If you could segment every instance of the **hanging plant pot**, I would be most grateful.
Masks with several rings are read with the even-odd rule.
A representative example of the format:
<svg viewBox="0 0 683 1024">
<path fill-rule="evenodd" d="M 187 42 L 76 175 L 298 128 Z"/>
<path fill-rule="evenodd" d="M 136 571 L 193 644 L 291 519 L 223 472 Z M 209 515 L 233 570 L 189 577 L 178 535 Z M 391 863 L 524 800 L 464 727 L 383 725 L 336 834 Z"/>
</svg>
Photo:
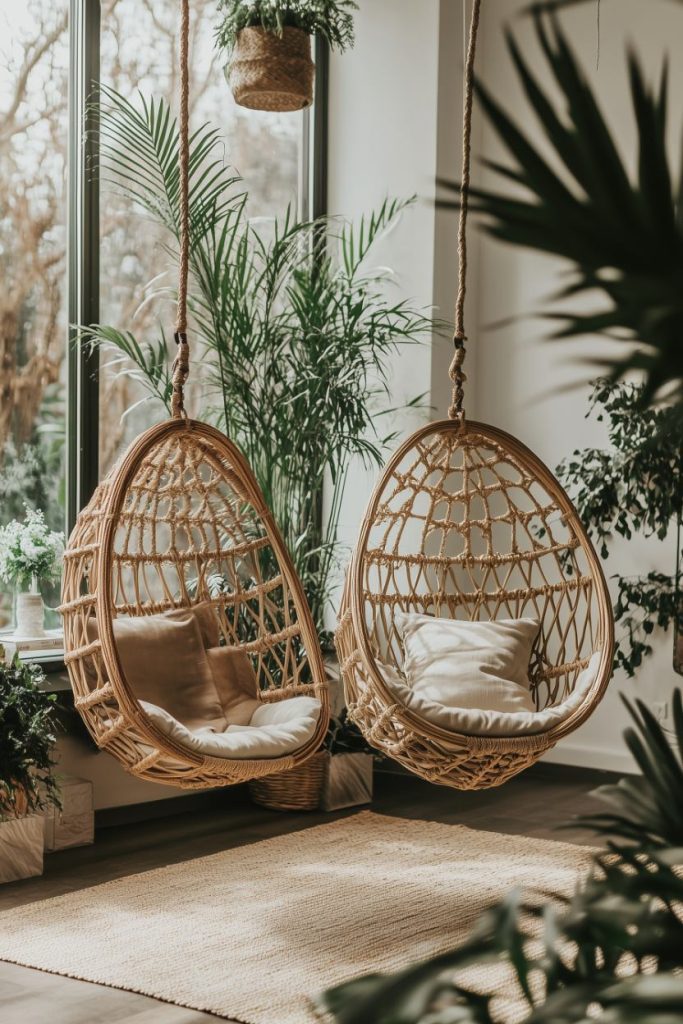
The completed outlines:
<svg viewBox="0 0 683 1024">
<path fill-rule="evenodd" d="M 301 110 L 312 104 L 315 75 L 315 66 L 311 54 L 311 37 L 299 28 L 285 27 L 281 36 L 260 27 L 248 27 L 239 31 L 228 71 L 228 80 L 236 102 L 246 108 L 272 112 L 289 112 Z"/>
</svg>

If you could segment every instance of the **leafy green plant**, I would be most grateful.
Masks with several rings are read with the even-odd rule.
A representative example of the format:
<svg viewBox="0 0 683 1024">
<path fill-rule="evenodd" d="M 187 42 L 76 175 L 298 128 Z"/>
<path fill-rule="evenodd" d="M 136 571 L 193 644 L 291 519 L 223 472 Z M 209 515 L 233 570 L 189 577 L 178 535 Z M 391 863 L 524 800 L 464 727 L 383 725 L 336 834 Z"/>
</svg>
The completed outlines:
<svg viewBox="0 0 683 1024">
<path fill-rule="evenodd" d="M 682 466 L 683 435 L 680 420 L 672 408 L 647 409 L 643 401 L 643 388 L 635 385 L 601 380 L 594 385 L 589 412 L 608 425 L 609 447 L 578 450 L 558 467 L 558 475 L 572 495 L 582 520 L 598 543 L 602 557 L 607 558 L 613 537 L 655 536 L 662 541 L 678 529 L 683 491 Z M 615 616 L 625 629 L 617 647 L 616 663 L 632 676 L 652 649 L 651 638 L 656 629 L 666 630 L 680 618 L 680 600 L 675 572 L 668 574 L 653 571 L 644 576 L 630 577 L 617 574 L 618 595 L 615 606 Z"/>
<path fill-rule="evenodd" d="M 390 296 L 391 274 L 385 269 L 374 269 L 369 261 L 378 239 L 398 221 L 409 202 L 385 201 L 379 210 L 354 225 L 339 220 L 297 221 L 290 211 L 273 223 L 269 238 L 246 217 L 243 183 L 226 169 L 218 132 L 206 125 L 193 135 L 190 160 L 192 346 L 198 351 L 193 363 L 204 390 L 203 415 L 218 424 L 241 447 L 251 466 L 293 558 L 318 628 L 322 630 L 340 553 L 337 538 L 342 496 L 352 458 L 378 464 L 394 433 L 381 430 L 380 404 L 388 405 L 391 359 L 399 344 L 417 341 L 429 335 L 436 325 L 425 312 Z M 168 229 L 167 255 L 177 260 L 179 222 L 176 126 L 164 101 L 143 102 L 140 110 L 109 90 L 102 113 L 103 178 Z M 132 375 L 145 386 L 148 395 L 169 411 L 170 389 L 166 340 L 141 341 L 117 328 L 93 325 L 85 337 L 112 355 L 119 373 Z M 329 507 L 322 516 L 322 486 L 329 484 Z"/>
<path fill-rule="evenodd" d="M 55 696 L 44 692 L 40 686 L 44 679 L 43 672 L 38 665 L 20 662 L 16 657 L 9 666 L 0 660 L 0 819 L 27 811 L 40 810 L 52 805 L 60 806 L 59 789 L 54 772 L 53 750 L 57 731 Z"/>
<path fill-rule="evenodd" d="M 261 27 L 280 36 L 286 27 L 295 27 L 311 35 L 316 34 L 325 40 L 331 48 L 343 51 L 353 46 L 354 38 L 353 12 L 359 8 L 354 0 L 219 0 L 218 8 L 222 21 L 217 31 L 218 45 L 229 52 L 233 49 L 240 31 L 248 27 Z"/>
<path fill-rule="evenodd" d="M 634 369 L 644 375 L 643 402 L 664 394 L 683 416 L 683 172 L 670 169 L 667 150 L 668 79 L 665 65 L 657 88 L 648 87 L 636 56 L 629 56 L 630 93 L 639 142 L 638 169 L 634 179 L 557 18 L 535 15 L 536 35 L 554 86 L 552 93 L 540 84 L 512 34 L 508 33 L 508 48 L 532 112 L 554 152 L 552 163 L 479 81 L 477 88 L 479 103 L 511 159 L 505 163 L 484 161 L 502 180 L 515 184 L 515 194 L 474 190 L 471 203 L 489 235 L 512 244 L 563 257 L 573 265 L 569 280 L 556 297 L 561 301 L 580 296 L 601 296 L 593 313 L 551 311 L 548 315 L 561 324 L 552 337 L 560 339 L 601 333 L 620 347 L 607 365 L 615 379 Z"/>
<path fill-rule="evenodd" d="M 375 754 L 374 749 L 369 746 L 359 729 L 350 719 L 348 715 L 348 711 L 345 707 L 339 715 L 331 720 L 324 746 L 331 755 L 353 753 Z"/>
<path fill-rule="evenodd" d="M 504 961 L 512 968 L 515 992 L 511 995 L 521 1013 L 514 1018 L 529 1024 L 588 1024 L 589 1020 L 612 1024 L 672 1024 L 679 1021 L 683 998 L 683 702 L 680 691 L 674 692 L 675 750 L 670 745 L 661 727 L 644 703 L 627 704 L 633 723 L 624 737 L 642 773 L 596 791 L 608 810 L 580 820 L 606 839 L 605 849 L 595 856 L 591 875 L 572 899 L 524 903 L 517 892 L 481 917 L 467 941 L 457 949 L 391 975 L 369 976 L 329 991 L 319 1001 L 339 1024 L 493 1024 L 501 1019 L 492 1006 L 492 994 L 473 991 L 456 980 L 461 968 Z"/>
</svg>

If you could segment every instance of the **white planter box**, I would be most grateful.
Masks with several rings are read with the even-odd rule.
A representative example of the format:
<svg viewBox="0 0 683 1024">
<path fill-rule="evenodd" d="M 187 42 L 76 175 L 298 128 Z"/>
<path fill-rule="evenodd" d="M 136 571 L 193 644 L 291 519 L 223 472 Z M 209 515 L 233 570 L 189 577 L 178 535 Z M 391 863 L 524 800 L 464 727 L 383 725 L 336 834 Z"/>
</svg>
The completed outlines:
<svg viewBox="0 0 683 1024">
<path fill-rule="evenodd" d="M 91 781 L 68 777 L 60 779 L 60 788 L 62 809 L 51 807 L 46 811 L 44 819 L 44 828 L 45 850 L 53 851 L 91 844 L 94 840 L 94 819 L 93 786 Z"/>
<path fill-rule="evenodd" d="M 9 882 L 40 875 L 43 871 L 43 818 L 39 815 L 30 815 L 23 817 L 0 822 L 0 883 Z"/>
<path fill-rule="evenodd" d="M 331 811 L 370 803 L 373 795 L 373 755 L 364 753 L 334 754 L 330 759 L 321 802 L 322 810 Z"/>
</svg>

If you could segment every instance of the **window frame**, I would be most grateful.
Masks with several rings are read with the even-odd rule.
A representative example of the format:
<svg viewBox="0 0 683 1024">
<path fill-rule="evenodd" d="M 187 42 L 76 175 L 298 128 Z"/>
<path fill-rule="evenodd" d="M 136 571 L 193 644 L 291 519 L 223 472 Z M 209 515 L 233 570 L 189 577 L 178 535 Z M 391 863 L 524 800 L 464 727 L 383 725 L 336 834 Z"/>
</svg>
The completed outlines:
<svg viewBox="0 0 683 1024">
<path fill-rule="evenodd" d="M 68 312 L 66 465 L 66 530 L 70 535 L 80 511 L 87 505 L 99 482 L 99 354 L 82 343 L 80 332 L 82 327 L 99 322 L 100 307 L 99 214 L 100 191 L 97 176 L 97 115 L 92 103 L 100 82 L 100 45 L 101 17 L 100 0 L 69 0 L 70 79 L 69 84 L 67 308 Z M 305 114 L 302 151 L 300 192 L 302 212 L 305 217 L 319 217 L 327 214 L 329 50 L 323 39 L 315 38 L 314 43 L 316 74 L 313 109 Z"/>
</svg>

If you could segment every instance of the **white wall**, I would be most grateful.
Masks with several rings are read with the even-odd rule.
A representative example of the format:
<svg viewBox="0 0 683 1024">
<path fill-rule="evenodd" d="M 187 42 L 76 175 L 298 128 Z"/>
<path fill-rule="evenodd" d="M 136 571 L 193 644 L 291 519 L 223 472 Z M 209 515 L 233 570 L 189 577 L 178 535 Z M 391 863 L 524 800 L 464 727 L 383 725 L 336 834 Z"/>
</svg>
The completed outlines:
<svg viewBox="0 0 683 1024">
<path fill-rule="evenodd" d="M 356 47 L 348 54 L 332 56 L 330 79 L 330 142 L 329 213 L 357 218 L 377 207 L 387 197 L 408 197 L 416 193 L 418 202 L 376 250 L 373 265 L 386 265 L 395 272 L 397 290 L 421 306 L 430 306 L 433 294 L 435 233 L 434 198 L 437 153 L 439 0 L 362 0 L 356 19 Z M 393 389 L 394 405 L 431 390 L 431 354 L 429 346 L 405 348 L 396 361 Z M 356 465 L 351 473 L 342 512 L 341 540 L 352 546 L 376 475 Z M 430 416 L 427 412 L 400 417 L 396 427 L 406 434 Z M 382 431 L 393 429 L 393 424 L 383 420 Z"/>
<path fill-rule="evenodd" d="M 565 346 L 542 344 L 545 326 L 527 315 L 547 305 L 547 296 L 557 287 L 563 266 L 557 261 L 480 238 L 478 273 L 478 370 L 475 401 L 476 417 L 494 422 L 530 445 L 552 467 L 576 448 L 603 443 L 603 434 L 595 421 L 585 421 L 588 389 L 585 384 L 574 391 L 563 390 L 570 381 L 585 381 L 589 371 L 580 364 L 579 355 L 603 352 L 605 342 L 593 341 Z M 635 164 L 635 132 L 629 103 L 625 56 L 626 44 L 633 43 L 652 79 L 658 74 L 664 52 L 671 55 L 672 156 L 677 166 L 683 98 L 683 66 L 679 58 L 683 29 L 683 9 L 664 0 L 602 0 L 600 58 L 597 68 L 596 4 L 584 3 L 562 17 L 622 149 Z M 633 683 L 618 674 L 604 702 L 588 723 L 548 756 L 554 761 L 618 769 L 633 766 L 620 736 L 627 717 L 618 698 L 619 691 L 656 701 L 669 697 L 676 677 L 671 667 L 672 637 L 658 640 L 655 656 L 646 663 Z M 511 24 L 525 53 L 534 56 L 533 67 L 544 84 L 551 79 L 536 45 L 530 20 L 516 16 L 527 0 L 490 0 L 484 4 L 479 72 L 492 92 L 518 119 L 532 138 L 542 138 L 526 106 L 506 52 L 502 28 Z M 615 543 L 606 573 L 642 574 L 656 568 L 670 573 L 675 563 L 675 544 L 640 539 L 632 543 Z M 492 131 L 486 124 L 481 129 L 480 148 L 487 157 L 496 159 L 501 153 Z M 490 330 L 486 326 L 506 317 L 514 320 L 505 330 Z M 501 184 L 489 175 L 479 175 L 487 185 Z"/>
</svg>

